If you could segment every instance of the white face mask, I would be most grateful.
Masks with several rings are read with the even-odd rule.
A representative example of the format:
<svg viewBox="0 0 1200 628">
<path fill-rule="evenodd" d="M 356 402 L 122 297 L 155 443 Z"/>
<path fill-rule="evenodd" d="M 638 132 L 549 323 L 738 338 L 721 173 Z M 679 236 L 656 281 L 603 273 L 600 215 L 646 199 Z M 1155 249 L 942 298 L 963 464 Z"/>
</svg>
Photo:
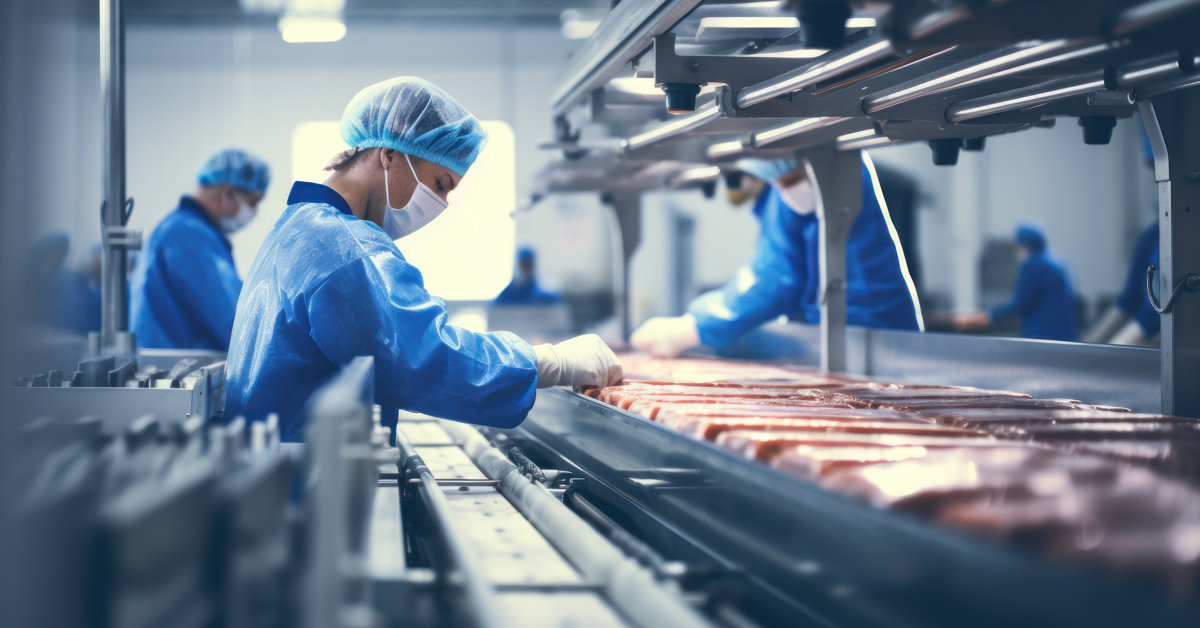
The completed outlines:
<svg viewBox="0 0 1200 628">
<path fill-rule="evenodd" d="M 220 225 L 223 232 L 227 234 L 231 234 L 245 227 L 255 216 L 255 210 L 243 199 L 239 197 L 238 200 L 239 205 L 237 213 L 233 216 L 223 216 L 220 220 Z"/>
<path fill-rule="evenodd" d="M 442 200 L 427 186 L 419 181 L 407 154 L 405 158 L 416 182 L 417 186 L 408 204 L 403 208 L 398 209 L 391 206 L 390 201 L 387 169 L 385 167 L 385 199 L 387 203 L 384 219 L 383 230 L 394 240 L 400 239 L 418 230 L 436 218 L 448 207 L 448 203 Z"/>
<path fill-rule="evenodd" d="M 808 179 L 805 179 L 790 187 L 784 188 L 779 186 L 778 191 L 782 200 L 794 211 L 798 214 L 803 215 L 812 214 L 816 208 L 814 191 L 812 186 Z"/>
</svg>

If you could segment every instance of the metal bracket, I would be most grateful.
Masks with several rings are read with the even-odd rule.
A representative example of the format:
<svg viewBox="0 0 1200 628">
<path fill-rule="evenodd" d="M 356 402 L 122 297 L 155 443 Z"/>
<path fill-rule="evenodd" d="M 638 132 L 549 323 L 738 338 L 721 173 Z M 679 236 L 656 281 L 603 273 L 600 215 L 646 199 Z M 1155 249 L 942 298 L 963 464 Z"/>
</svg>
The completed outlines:
<svg viewBox="0 0 1200 628">
<path fill-rule="evenodd" d="M 1158 313 L 1163 314 L 1171 311 L 1175 300 L 1181 291 L 1186 292 L 1195 292 L 1200 291 L 1200 276 L 1195 273 L 1188 273 L 1178 281 L 1165 303 L 1160 306 L 1159 300 L 1155 296 L 1152 289 L 1153 283 L 1153 274 L 1157 270 L 1156 266 L 1152 265 L 1148 267 L 1146 275 L 1146 288 L 1149 299 L 1152 306 Z"/>
<path fill-rule="evenodd" d="M 103 229 L 103 246 L 106 248 L 118 248 L 128 250 L 136 250 L 142 248 L 143 239 L 141 229 L 125 227 L 110 226 Z"/>
</svg>

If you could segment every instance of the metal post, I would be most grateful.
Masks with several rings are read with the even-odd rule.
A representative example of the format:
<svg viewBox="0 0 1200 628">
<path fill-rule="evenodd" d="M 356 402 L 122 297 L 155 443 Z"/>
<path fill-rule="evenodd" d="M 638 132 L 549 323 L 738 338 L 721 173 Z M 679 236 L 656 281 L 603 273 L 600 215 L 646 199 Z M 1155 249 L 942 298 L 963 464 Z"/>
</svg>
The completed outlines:
<svg viewBox="0 0 1200 628">
<path fill-rule="evenodd" d="M 1139 105 L 1154 154 L 1159 203 L 1160 246 L 1159 283 L 1161 301 L 1165 302 L 1181 278 L 1190 273 L 1200 273 L 1200 179 L 1200 86 L 1157 95 Z M 1183 292 L 1161 317 L 1161 411 L 1166 414 L 1200 418 L 1200 294 Z"/>
<path fill-rule="evenodd" d="M 640 225 L 641 195 L 637 192 L 620 192 L 609 195 L 606 200 L 612 205 L 620 230 L 622 249 L 622 285 L 620 299 L 622 337 L 627 340 L 632 332 L 629 261 L 640 243 Z"/>
<path fill-rule="evenodd" d="M 129 233 L 123 228 L 128 217 L 126 197 L 125 111 L 124 100 L 125 85 L 124 42 L 124 0 L 100 0 L 101 81 L 103 92 L 104 139 L 103 150 L 104 209 L 102 219 L 102 234 L 104 250 L 102 286 L 102 328 L 97 349 L 102 353 L 132 354 L 135 350 L 134 341 L 128 332 L 127 249 L 140 247 L 140 233 Z"/>
<path fill-rule="evenodd" d="M 846 247 L 849 231 L 861 211 L 862 201 L 861 157 L 858 151 L 825 151 L 811 154 L 804 160 L 806 171 L 815 188 L 819 220 L 821 307 L 821 367 L 823 371 L 843 372 L 847 369 L 846 346 Z"/>
</svg>

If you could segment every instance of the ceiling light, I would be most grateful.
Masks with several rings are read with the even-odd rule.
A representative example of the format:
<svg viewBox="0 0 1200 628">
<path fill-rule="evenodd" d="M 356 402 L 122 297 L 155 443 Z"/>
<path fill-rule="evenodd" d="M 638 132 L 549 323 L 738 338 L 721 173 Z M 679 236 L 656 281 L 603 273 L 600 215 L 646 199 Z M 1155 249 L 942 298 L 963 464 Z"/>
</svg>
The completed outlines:
<svg viewBox="0 0 1200 628">
<path fill-rule="evenodd" d="M 605 11 L 578 9 L 567 9 L 560 12 L 561 32 L 564 38 L 572 40 L 588 39 L 600 24 L 605 15 Z"/>
<path fill-rule="evenodd" d="M 279 19 L 278 27 L 284 41 L 290 43 L 312 43 L 335 42 L 343 39 L 346 33 L 346 26 L 340 17 L 312 17 L 284 16 Z"/>
<path fill-rule="evenodd" d="M 875 18 L 857 17 L 859 18 L 849 18 L 845 24 L 846 28 L 871 28 L 876 26 L 877 23 Z"/>
</svg>

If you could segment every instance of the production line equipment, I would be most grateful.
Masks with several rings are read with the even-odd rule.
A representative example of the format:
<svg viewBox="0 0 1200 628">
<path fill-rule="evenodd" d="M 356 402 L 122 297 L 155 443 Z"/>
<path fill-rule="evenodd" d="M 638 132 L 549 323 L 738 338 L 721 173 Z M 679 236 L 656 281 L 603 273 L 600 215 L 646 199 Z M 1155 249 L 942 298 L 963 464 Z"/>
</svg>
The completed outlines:
<svg viewBox="0 0 1200 628">
<path fill-rule="evenodd" d="M 556 141 L 543 147 L 561 153 L 534 178 L 533 204 L 554 193 L 596 193 L 614 210 L 627 263 L 640 241 L 641 195 L 654 190 L 698 189 L 710 196 L 723 178 L 729 187 L 740 185 L 736 159 L 795 157 L 818 183 L 821 229 L 821 326 L 773 325 L 754 332 L 737 346 L 743 357 L 779 357 L 781 347 L 814 348 L 821 369 L 884 381 L 981 387 L 1132 409 L 1136 412 L 1200 418 L 1200 290 L 1197 209 L 1200 195 L 1200 1 L 848 1 L 722 2 L 695 0 L 623 0 L 571 58 L 550 102 Z M 855 501 L 578 392 L 557 389 L 540 392 L 533 413 L 515 432 L 487 434 L 502 447 L 516 447 L 535 465 L 569 473 L 579 485 L 563 501 L 595 510 L 617 537 L 645 547 L 647 564 L 679 564 L 672 577 L 719 623 L 813 626 L 1193 625 L 1200 613 L 1194 594 L 1170 600 L 1127 581 L 1124 585 Z M 845 239 L 861 208 L 860 149 L 901 143 L 926 142 L 936 165 L 953 166 L 962 150 L 986 150 L 986 137 L 1074 120 L 1085 144 L 1107 144 L 1118 119 L 1140 114 L 1150 138 L 1158 187 L 1162 264 L 1153 275 L 1162 296 L 1162 350 L 857 328 L 845 325 Z M 624 305 L 624 332 L 631 330 L 628 303 Z"/>
<path fill-rule="evenodd" d="M 805 0 L 781 2 L 724 2 L 697 0 L 627 0 L 617 5 L 571 60 L 550 102 L 557 140 L 546 147 L 562 151 L 535 179 L 533 201 L 558 192 L 596 192 L 616 210 L 626 263 L 639 243 L 640 194 L 654 189 L 699 188 L 711 195 L 723 174 L 732 186 L 741 179 L 733 162 L 742 157 L 797 157 L 818 182 L 821 232 L 821 366 L 843 372 L 853 365 L 846 338 L 844 257 L 847 233 L 861 209 L 858 149 L 904 142 L 927 142 L 936 165 L 954 165 L 961 150 L 985 150 L 986 137 L 1054 124 L 1059 118 L 1076 119 L 1086 144 L 1108 144 L 1116 121 L 1139 112 L 1150 137 L 1159 189 L 1162 264 L 1155 274 L 1164 296 L 1161 366 L 1161 412 L 1200 417 L 1200 386 L 1186 386 L 1200 377 L 1200 298 L 1190 293 L 1200 289 L 1200 250 L 1193 246 L 1200 229 L 1190 210 L 1200 205 L 1200 56 L 1200 2 L 1181 0 L 1120 1 L 1058 0 L 848 2 L 839 0 Z"/>
</svg>

